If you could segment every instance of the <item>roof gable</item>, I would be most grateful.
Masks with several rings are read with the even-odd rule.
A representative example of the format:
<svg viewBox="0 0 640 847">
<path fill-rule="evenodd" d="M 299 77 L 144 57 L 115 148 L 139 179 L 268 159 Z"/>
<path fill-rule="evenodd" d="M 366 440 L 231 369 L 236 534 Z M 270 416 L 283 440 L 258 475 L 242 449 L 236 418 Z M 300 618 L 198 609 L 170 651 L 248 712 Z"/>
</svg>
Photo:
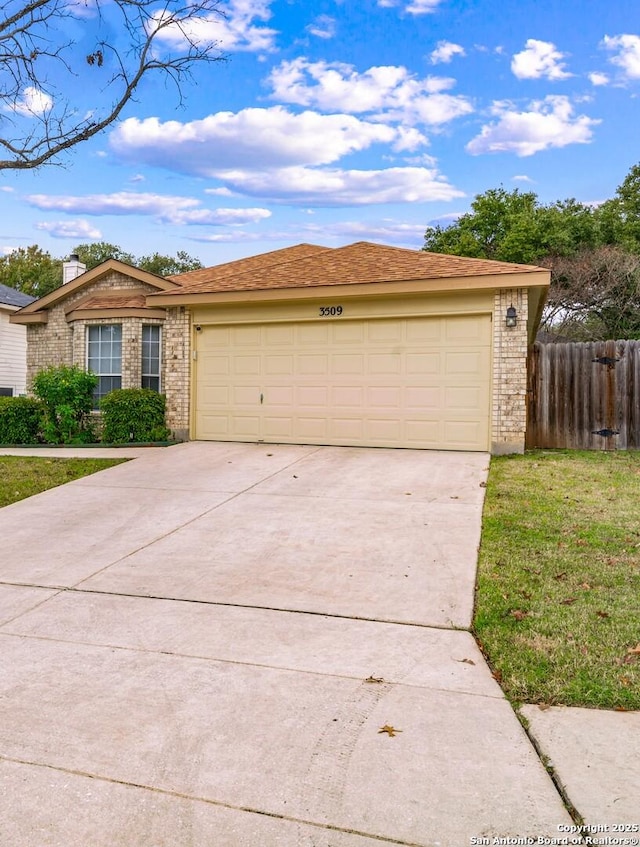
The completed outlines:
<svg viewBox="0 0 640 847">
<path fill-rule="evenodd" d="M 178 284 L 169 280 L 115 259 L 108 259 L 97 266 L 31 303 L 21 310 L 22 314 L 32 313 L 46 310 L 85 287 L 94 283 L 110 273 L 117 272 L 155 288 L 160 292 L 168 292 L 178 288 Z"/>
<path fill-rule="evenodd" d="M 364 242 L 358 242 L 341 248 L 315 248 L 307 252 L 293 252 L 297 249 L 313 245 L 300 245 L 296 248 L 289 248 L 287 261 L 277 261 L 274 254 L 266 254 L 183 275 L 182 285 L 170 296 L 240 291 L 394 282 L 537 272 L 542 269 L 533 266 L 425 252 Z"/>
<path fill-rule="evenodd" d="M 220 279 L 247 273 L 253 274 L 294 262 L 313 257 L 332 249 L 312 244 L 303 243 L 295 246 L 281 249 L 178 275 L 169 276 L 168 279 L 179 284 L 181 289 L 209 291 Z"/>
</svg>

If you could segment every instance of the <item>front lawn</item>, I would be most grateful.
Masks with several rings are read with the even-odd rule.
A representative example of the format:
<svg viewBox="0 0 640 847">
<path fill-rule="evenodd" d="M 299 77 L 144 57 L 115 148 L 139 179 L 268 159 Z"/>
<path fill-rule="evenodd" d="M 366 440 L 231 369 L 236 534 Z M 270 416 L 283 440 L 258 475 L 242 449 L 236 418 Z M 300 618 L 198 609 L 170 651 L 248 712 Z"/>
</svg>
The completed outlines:
<svg viewBox="0 0 640 847">
<path fill-rule="evenodd" d="M 514 703 L 540 703 L 605 708 L 640 709 L 640 452 L 533 451 L 521 456 L 494 458 L 491 464 L 483 519 L 474 632 L 508 698 Z"/>
<path fill-rule="evenodd" d="M 121 459 L 87 459 L 8 456 L 0 456 L 0 507 L 4 506 L 62 484 L 88 475 L 120 463 L 127 460 Z"/>
</svg>

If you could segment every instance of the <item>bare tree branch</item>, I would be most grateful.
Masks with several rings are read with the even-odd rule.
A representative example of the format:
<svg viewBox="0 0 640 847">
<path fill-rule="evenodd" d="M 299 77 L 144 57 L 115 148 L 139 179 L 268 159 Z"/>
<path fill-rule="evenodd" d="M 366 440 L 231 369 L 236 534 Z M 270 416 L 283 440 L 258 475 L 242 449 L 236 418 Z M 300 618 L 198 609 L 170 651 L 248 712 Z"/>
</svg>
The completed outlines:
<svg viewBox="0 0 640 847">
<path fill-rule="evenodd" d="M 178 101 L 182 102 L 183 88 L 196 64 L 223 61 L 225 57 L 215 41 L 200 38 L 198 32 L 224 17 L 220 0 L 50 0 L 0 0 L 0 151 L 4 151 L 4 158 L 0 158 L 0 169 L 32 169 L 57 159 L 67 150 L 101 132 L 119 118 L 123 109 L 135 96 L 143 79 L 158 75 L 175 84 Z M 79 109 L 67 86 L 81 83 L 87 74 L 97 77 L 86 84 L 97 93 L 91 104 L 91 111 Z M 80 23 L 90 26 L 92 41 L 89 51 L 73 39 L 72 31 Z"/>
</svg>

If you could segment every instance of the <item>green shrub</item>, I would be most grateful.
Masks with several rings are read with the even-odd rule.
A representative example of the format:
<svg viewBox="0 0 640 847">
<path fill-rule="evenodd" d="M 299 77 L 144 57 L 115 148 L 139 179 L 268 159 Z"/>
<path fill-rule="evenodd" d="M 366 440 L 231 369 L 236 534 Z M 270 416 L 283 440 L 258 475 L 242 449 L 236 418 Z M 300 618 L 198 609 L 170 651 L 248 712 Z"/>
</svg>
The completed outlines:
<svg viewBox="0 0 640 847">
<path fill-rule="evenodd" d="M 43 432 L 45 440 L 50 443 L 88 443 L 94 440 L 91 416 L 94 390 L 98 383 L 98 377 L 75 366 L 48 367 L 38 373 L 33 380 L 33 391 L 42 401 L 44 408 L 44 423 Z"/>
<path fill-rule="evenodd" d="M 165 423 L 165 396 L 150 389 L 132 389 L 117 389 L 111 392 L 102 399 L 101 404 L 103 422 L 102 441 L 108 443 L 164 441 L 171 437 Z"/>
<path fill-rule="evenodd" d="M 42 424 L 42 404 L 37 400 L 25 397 L 0 397 L 0 444 L 32 444 L 38 442 Z"/>
</svg>

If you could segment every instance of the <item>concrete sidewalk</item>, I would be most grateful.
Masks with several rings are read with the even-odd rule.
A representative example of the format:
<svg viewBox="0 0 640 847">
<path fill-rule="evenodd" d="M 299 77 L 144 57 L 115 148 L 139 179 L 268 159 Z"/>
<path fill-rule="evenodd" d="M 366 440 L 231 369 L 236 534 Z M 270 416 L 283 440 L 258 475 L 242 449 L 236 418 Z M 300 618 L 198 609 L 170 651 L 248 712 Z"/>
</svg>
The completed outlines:
<svg viewBox="0 0 640 847">
<path fill-rule="evenodd" d="M 196 845 L 223 847 L 371 847 L 382 844 L 458 847 L 495 838 L 555 838 L 573 824 L 553 784 L 469 634 L 487 455 L 288 446 L 191 443 L 163 449 L 0 510 L 3 545 L 0 561 L 0 785 L 4 801 L 0 824 L 0 843 L 18 847 L 146 847 Z"/>
</svg>

